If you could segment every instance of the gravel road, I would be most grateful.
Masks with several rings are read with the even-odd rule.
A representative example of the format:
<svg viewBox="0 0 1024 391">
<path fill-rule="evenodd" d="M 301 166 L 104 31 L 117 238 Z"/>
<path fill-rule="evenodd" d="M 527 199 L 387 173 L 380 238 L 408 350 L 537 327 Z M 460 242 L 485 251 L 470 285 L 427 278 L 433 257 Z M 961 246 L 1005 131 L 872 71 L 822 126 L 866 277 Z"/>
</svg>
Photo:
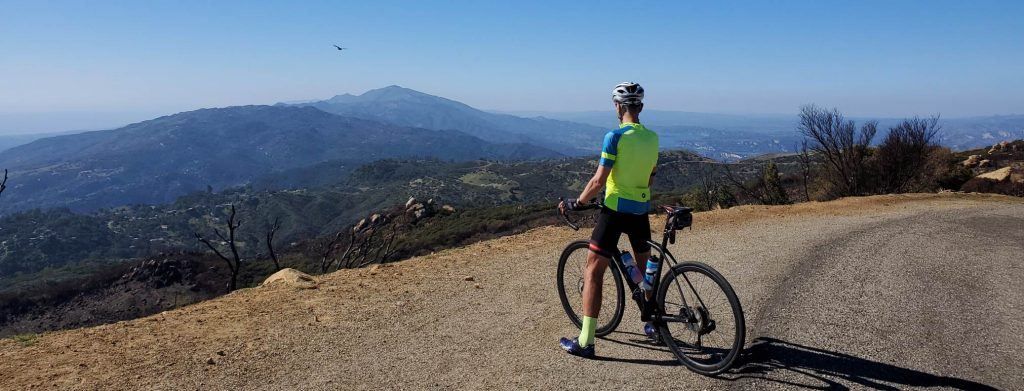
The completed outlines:
<svg viewBox="0 0 1024 391">
<path fill-rule="evenodd" d="M 280 285 L 242 290 L 224 297 L 142 319 L 85 329 L 49 333 L 27 341 L 0 340 L 0 389 L 469 389 L 846 389 L 877 388 L 1024 389 L 1024 288 L 1024 200 L 997 196 L 947 194 L 868 197 L 781 207 L 746 207 L 696 214 L 694 230 L 683 232 L 673 250 L 681 258 L 709 262 L 731 281 L 746 309 L 748 345 L 736 369 L 717 378 L 698 376 L 677 363 L 668 351 L 644 341 L 636 309 L 629 308 L 619 331 L 597 342 L 597 361 L 567 356 L 557 346 L 558 337 L 577 334 L 562 312 L 554 287 L 555 262 L 564 244 L 587 234 L 550 226 L 374 269 L 342 271 L 323 277 L 319 289 L 305 290 Z"/>
</svg>

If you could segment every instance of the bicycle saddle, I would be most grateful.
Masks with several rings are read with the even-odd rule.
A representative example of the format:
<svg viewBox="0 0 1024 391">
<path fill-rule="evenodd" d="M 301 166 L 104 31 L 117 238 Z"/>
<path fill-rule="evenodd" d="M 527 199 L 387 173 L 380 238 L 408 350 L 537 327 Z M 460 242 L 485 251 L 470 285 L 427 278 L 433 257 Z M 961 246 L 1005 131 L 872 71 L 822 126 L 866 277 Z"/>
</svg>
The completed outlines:
<svg viewBox="0 0 1024 391">
<path fill-rule="evenodd" d="M 681 206 L 664 206 L 666 213 L 671 217 L 683 215 L 693 212 L 693 208 L 689 207 Z"/>
</svg>

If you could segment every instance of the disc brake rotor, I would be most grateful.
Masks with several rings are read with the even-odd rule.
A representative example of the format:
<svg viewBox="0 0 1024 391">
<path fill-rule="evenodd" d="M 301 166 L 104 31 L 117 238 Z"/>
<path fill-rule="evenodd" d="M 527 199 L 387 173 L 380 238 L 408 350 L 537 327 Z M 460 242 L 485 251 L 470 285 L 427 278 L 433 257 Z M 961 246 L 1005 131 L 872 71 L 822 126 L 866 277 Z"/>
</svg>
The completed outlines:
<svg viewBox="0 0 1024 391">
<path fill-rule="evenodd" d="M 696 307 L 685 307 L 680 309 L 679 317 L 687 319 L 686 326 L 690 331 L 699 335 L 704 335 L 712 332 L 715 328 L 715 322 L 711 319 L 708 311 L 702 306 Z"/>
</svg>

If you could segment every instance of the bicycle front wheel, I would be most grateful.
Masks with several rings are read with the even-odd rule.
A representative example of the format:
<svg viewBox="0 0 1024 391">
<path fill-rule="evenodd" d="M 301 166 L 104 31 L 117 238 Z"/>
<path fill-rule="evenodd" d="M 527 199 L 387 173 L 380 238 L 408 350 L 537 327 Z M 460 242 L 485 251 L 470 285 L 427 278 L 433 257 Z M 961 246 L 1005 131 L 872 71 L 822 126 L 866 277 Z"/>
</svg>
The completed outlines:
<svg viewBox="0 0 1024 391">
<path fill-rule="evenodd" d="M 577 328 L 581 327 L 582 311 L 582 296 L 584 281 L 584 274 L 589 253 L 589 244 L 585 241 L 576 241 L 567 246 L 560 257 L 557 270 L 556 285 L 561 303 L 569 319 Z M 604 274 L 602 285 L 602 295 L 601 306 L 596 327 L 596 336 L 601 337 L 611 333 L 618 325 L 623 315 L 625 307 L 625 298 L 622 277 L 615 265 L 610 265 Z"/>
<path fill-rule="evenodd" d="M 745 326 L 743 313 L 739 300 L 728 281 L 718 272 L 706 264 L 695 262 L 688 262 L 673 266 L 660 282 L 657 298 L 663 321 L 658 326 L 664 342 L 681 362 L 695 372 L 707 375 L 719 374 L 729 369 L 739 355 L 745 341 Z"/>
</svg>

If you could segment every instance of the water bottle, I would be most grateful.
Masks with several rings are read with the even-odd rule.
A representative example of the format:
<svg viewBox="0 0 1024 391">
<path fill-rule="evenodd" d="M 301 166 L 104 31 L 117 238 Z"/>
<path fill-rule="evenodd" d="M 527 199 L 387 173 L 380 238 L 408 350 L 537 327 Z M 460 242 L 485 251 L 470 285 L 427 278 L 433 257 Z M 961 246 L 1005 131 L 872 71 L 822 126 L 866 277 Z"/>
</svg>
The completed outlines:
<svg viewBox="0 0 1024 391">
<path fill-rule="evenodd" d="M 629 252 L 623 252 L 620 256 L 620 260 L 623 267 L 630 279 L 635 283 L 640 283 L 643 277 L 642 274 L 636 264 L 635 260 Z"/>
<path fill-rule="evenodd" d="M 659 264 L 654 256 L 651 256 L 646 265 L 646 269 L 641 288 L 646 291 L 651 291 L 653 287 L 654 282 L 657 277 L 658 268 Z"/>
</svg>

